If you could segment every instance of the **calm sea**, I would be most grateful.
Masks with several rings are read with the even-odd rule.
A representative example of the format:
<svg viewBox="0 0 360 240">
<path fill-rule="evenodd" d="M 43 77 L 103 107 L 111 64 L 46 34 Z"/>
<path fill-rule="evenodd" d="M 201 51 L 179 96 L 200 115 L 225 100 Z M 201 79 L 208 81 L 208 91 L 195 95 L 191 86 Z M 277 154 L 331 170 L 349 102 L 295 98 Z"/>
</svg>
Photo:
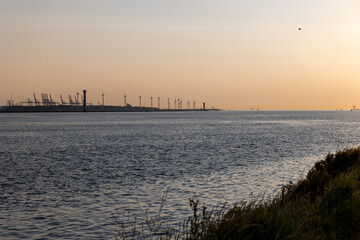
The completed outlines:
<svg viewBox="0 0 360 240">
<path fill-rule="evenodd" d="M 316 160 L 322 159 L 328 153 L 348 147 L 358 146 L 360 142 L 360 111 L 336 111 L 228 112 L 168 112 L 146 113 L 46 113 L 0 114 L 0 239 L 112 239 L 115 230 L 119 228 L 124 211 L 138 212 L 140 206 L 145 209 L 149 204 L 156 209 L 160 204 L 163 192 L 168 191 L 163 214 L 168 216 L 169 223 L 177 223 L 189 215 L 188 199 L 193 198 L 210 205 L 246 201 L 252 193 L 254 197 L 259 194 L 273 195 L 280 190 L 280 186 L 304 176 Z"/>
</svg>

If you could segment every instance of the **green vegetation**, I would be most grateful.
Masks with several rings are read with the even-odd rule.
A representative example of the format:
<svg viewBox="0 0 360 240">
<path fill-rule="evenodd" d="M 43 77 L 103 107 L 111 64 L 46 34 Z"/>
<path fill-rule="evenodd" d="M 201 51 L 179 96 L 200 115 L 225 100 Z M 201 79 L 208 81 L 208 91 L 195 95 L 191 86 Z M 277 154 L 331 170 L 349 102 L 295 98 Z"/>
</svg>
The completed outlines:
<svg viewBox="0 0 360 240">
<path fill-rule="evenodd" d="M 217 211 L 210 211 L 204 206 L 199 208 L 198 201 L 189 200 L 194 215 L 185 222 L 183 230 L 166 235 L 158 235 L 158 238 L 169 239 L 175 238 L 180 239 L 254 239 L 258 240 L 267 239 L 360 239 L 360 148 L 341 150 L 335 154 L 328 154 L 324 160 L 317 162 L 304 179 L 296 183 L 290 183 L 283 187 L 278 195 L 271 199 L 250 202 L 246 204 L 237 204 L 233 207 L 228 209 L 224 207 Z M 152 235 L 152 239 L 157 238 Z"/>
</svg>

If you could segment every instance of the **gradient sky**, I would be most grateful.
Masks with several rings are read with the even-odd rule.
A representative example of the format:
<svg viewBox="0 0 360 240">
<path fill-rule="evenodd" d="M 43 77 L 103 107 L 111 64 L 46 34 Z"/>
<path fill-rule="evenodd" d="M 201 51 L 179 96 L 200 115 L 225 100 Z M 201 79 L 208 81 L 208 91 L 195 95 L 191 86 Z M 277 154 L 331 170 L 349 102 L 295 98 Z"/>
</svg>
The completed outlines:
<svg viewBox="0 0 360 240">
<path fill-rule="evenodd" d="M 149 106 L 150 96 L 161 97 L 163 107 L 167 98 L 179 97 L 186 101 L 206 102 L 208 106 L 229 109 L 245 110 L 255 108 L 271 110 L 300 109 L 348 109 L 355 105 L 360 106 L 360 2 L 355 0 L 184 0 L 75 0 L 0 0 L 0 105 L 4 105 L 11 95 L 16 102 L 31 98 L 34 91 L 40 98 L 40 93 L 51 93 L 54 99 L 59 101 L 59 94 L 66 96 L 87 89 L 89 101 L 95 104 L 101 101 L 101 91 L 105 92 L 105 104 L 123 105 L 123 94 L 127 93 L 129 104 L 138 105 L 138 95 L 143 95 L 143 105 Z"/>
</svg>

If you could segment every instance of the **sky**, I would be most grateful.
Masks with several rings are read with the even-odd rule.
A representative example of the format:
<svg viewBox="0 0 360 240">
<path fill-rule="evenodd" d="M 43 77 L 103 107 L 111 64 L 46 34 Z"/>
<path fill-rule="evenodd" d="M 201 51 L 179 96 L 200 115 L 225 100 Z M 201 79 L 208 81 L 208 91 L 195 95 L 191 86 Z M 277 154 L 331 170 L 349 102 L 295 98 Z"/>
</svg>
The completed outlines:
<svg viewBox="0 0 360 240">
<path fill-rule="evenodd" d="M 171 108 L 175 98 L 182 98 L 184 109 L 186 101 L 195 102 L 198 108 L 203 101 L 209 106 L 229 110 L 247 110 L 251 108 L 265 110 L 322 110 L 349 109 L 356 105 L 360 106 L 360 2 L 354 0 L 172 0 L 4 0 L 0 0 L 0 106 L 12 97 L 17 103 L 32 97 L 34 92 L 39 99 L 41 93 L 49 93 L 58 102 L 61 94 L 64 98 L 86 89 L 88 101 L 94 104 L 101 102 L 101 93 L 105 93 L 105 105 L 124 105 L 123 95 L 127 94 L 127 102 L 135 106 L 139 105 L 138 95 L 142 95 L 142 105 L 150 106 L 150 97 L 160 97 L 162 107 L 167 107 L 167 98 L 171 98 Z"/>
</svg>

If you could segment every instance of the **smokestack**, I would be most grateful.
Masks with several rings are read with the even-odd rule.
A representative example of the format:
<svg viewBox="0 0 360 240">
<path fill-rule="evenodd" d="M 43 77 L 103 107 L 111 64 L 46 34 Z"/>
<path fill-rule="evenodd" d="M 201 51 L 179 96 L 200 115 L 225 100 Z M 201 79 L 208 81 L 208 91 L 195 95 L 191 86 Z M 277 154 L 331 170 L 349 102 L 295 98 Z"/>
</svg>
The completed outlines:
<svg viewBox="0 0 360 240">
<path fill-rule="evenodd" d="M 83 90 L 83 111 L 86 112 L 86 90 Z"/>
</svg>

